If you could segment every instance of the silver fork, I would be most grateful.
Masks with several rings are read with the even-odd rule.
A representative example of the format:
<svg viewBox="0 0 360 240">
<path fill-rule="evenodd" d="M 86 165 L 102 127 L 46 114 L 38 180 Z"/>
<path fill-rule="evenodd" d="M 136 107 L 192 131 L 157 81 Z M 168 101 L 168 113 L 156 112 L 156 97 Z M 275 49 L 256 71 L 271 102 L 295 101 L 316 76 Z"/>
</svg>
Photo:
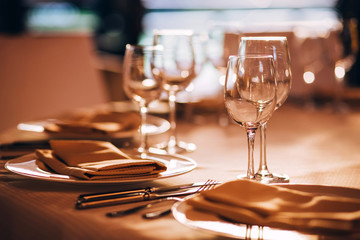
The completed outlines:
<svg viewBox="0 0 360 240">
<path fill-rule="evenodd" d="M 148 219 L 155 219 L 166 215 L 170 213 L 171 213 L 171 207 L 170 207 L 163 210 L 154 211 L 145 213 L 142 216 L 143 218 Z M 206 184 L 211 184 L 209 185 L 204 185 L 197 189 L 196 193 L 209 190 L 214 188 L 216 185 L 213 184 L 217 182 L 217 181 L 210 179 L 206 181 Z M 183 199 L 181 198 L 173 199 L 173 200 L 178 201 L 183 201 Z"/>
<path fill-rule="evenodd" d="M 179 197 L 177 197 L 171 196 L 173 197 L 160 198 L 162 199 L 155 200 L 149 203 L 141 205 L 127 209 L 123 210 L 110 212 L 106 213 L 106 216 L 111 217 L 115 217 L 124 216 L 133 213 L 137 212 L 140 210 L 144 209 L 149 208 L 159 203 L 166 201 L 182 201 L 183 199 Z M 205 185 L 201 186 L 194 192 L 192 193 L 197 193 L 206 190 L 210 187 L 209 189 L 216 185 L 217 181 L 210 179 L 209 179 L 203 184 Z M 149 216 L 149 218 L 155 218 L 157 217 L 153 217 Z M 164 213 L 160 216 L 168 214 Z M 209 184 L 211 185 L 206 185 Z M 160 210 L 159 213 L 160 215 Z"/>
</svg>

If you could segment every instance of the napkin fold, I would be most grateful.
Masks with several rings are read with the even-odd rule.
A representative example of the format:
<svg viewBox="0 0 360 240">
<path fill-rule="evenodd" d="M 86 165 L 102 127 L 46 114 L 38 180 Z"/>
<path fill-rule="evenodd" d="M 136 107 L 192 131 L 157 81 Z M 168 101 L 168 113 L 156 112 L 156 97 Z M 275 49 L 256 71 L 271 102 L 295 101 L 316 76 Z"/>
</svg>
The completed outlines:
<svg viewBox="0 0 360 240">
<path fill-rule="evenodd" d="M 45 131 L 49 133 L 60 133 L 95 134 L 106 134 L 129 130 L 138 128 L 140 124 L 141 120 L 139 114 L 132 112 L 113 112 L 103 111 L 92 113 L 82 114 L 78 116 L 53 123 L 44 126 Z"/>
<path fill-rule="evenodd" d="M 201 192 L 198 196 L 188 199 L 187 203 L 196 209 L 205 211 L 216 214 L 223 218 L 240 223 L 286 229 L 305 231 L 317 231 L 321 230 L 332 231 L 360 232 L 360 200 L 351 198 L 332 196 L 318 195 L 295 190 L 288 189 L 284 187 L 263 184 L 258 182 L 246 180 L 235 180 L 223 184 L 212 190 Z"/>
<path fill-rule="evenodd" d="M 35 151 L 38 167 L 46 171 L 49 168 L 55 172 L 62 174 L 90 180 L 116 178 L 129 179 L 149 177 L 156 177 L 160 173 L 167 169 L 166 165 L 162 162 L 148 159 L 136 159 L 132 158 L 126 154 L 109 142 L 88 140 L 50 140 L 51 149 L 39 149 Z"/>
</svg>

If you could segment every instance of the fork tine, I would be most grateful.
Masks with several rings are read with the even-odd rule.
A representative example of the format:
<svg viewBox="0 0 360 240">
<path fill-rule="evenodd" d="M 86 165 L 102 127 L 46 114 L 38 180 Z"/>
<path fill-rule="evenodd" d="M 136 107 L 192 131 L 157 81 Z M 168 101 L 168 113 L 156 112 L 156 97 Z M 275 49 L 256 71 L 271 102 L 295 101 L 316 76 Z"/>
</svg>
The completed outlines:
<svg viewBox="0 0 360 240">
<path fill-rule="evenodd" d="M 168 208 L 168 209 L 152 212 L 144 213 L 142 216 L 147 219 L 155 219 L 168 214 L 171 212 L 171 208 Z M 198 193 L 204 191 L 210 190 L 216 187 L 216 185 L 218 182 L 218 181 L 210 179 L 208 179 L 204 184 L 197 189 L 195 193 Z"/>
<path fill-rule="evenodd" d="M 212 180 L 212 184 L 208 186 L 209 187 L 205 190 L 210 190 L 216 187 L 217 185 L 216 186 L 217 181 L 216 180 Z"/>
<path fill-rule="evenodd" d="M 207 187 L 208 185 L 212 180 L 210 179 L 208 179 L 204 184 L 197 189 L 195 193 L 203 191 L 203 189 Z"/>
<path fill-rule="evenodd" d="M 217 181 L 213 180 L 211 183 L 211 185 L 208 185 L 206 189 L 204 190 L 210 190 L 216 187 L 217 185 L 216 186 Z"/>
<path fill-rule="evenodd" d="M 212 179 L 209 179 L 205 182 L 206 183 L 197 189 L 196 193 L 212 189 L 213 188 L 216 186 L 217 181 Z"/>
</svg>

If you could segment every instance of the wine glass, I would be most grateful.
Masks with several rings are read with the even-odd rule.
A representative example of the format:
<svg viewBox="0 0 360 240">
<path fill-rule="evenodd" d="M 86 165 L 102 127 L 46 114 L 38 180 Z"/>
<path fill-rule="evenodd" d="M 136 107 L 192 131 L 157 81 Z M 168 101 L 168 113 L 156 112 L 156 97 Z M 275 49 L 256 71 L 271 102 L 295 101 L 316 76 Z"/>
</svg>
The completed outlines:
<svg viewBox="0 0 360 240">
<path fill-rule="evenodd" d="M 162 45 L 164 49 L 163 52 L 163 73 L 161 76 L 163 83 L 163 89 L 168 93 L 169 107 L 170 135 L 168 141 L 157 145 L 156 147 L 165 151 L 171 154 L 185 152 L 190 152 L 196 150 L 196 145 L 192 143 L 188 143 L 177 140 L 176 131 L 176 94 L 180 91 L 184 90 L 196 76 L 196 70 L 195 57 L 192 37 L 193 33 L 189 30 L 154 30 L 154 45 Z"/>
<path fill-rule="evenodd" d="M 285 37 L 242 37 L 241 40 L 239 50 L 239 54 L 245 56 L 254 54 L 269 55 L 269 54 L 273 56 L 275 69 L 275 77 L 277 84 L 276 103 L 275 110 L 277 110 L 286 100 L 289 94 L 292 80 L 290 58 L 288 47 L 287 38 Z M 285 174 L 278 174 L 270 172 L 267 165 L 266 152 L 266 128 L 267 122 L 262 122 L 260 129 L 260 161 L 259 168 L 255 175 L 257 180 L 266 183 L 274 182 L 279 183 L 289 182 L 289 177 Z"/>
<path fill-rule="evenodd" d="M 209 33 L 209 37 L 207 49 L 207 56 L 210 62 L 219 72 L 223 77 L 226 73 L 228 57 L 232 55 L 236 55 L 238 50 L 240 39 L 240 33 L 239 26 L 232 25 L 226 24 L 228 25 L 217 25 L 210 29 Z"/>
<path fill-rule="evenodd" d="M 138 149 L 139 152 L 144 153 L 148 151 L 146 127 L 146 120 L 148 109 L 148 104 L 160 97 L 162 90 L 162 80 L 161 76 L 162 68 L 162 46 L 144 46 L 127 44 L 126 47 L 124 61 L 123 78 L 124 90 L 127 96 L 139 105 L 141 118 L 140 135 L 140 145 Z"/>
<path fill-rule="evenodd" d="M 244 56 L 230 56 L 229 59 L 225 78 L 224 95 L 225 106 L 231 118 L 238 124 L 246 129 L 248 142 L 248 166 L 246 176 L 239 176 L 239 178 L 255 179 L 253 150 L 254 151 L 255 134 L 258 127 L 267 122 L 274 110 L 276 105 L 276 83 L 273 57 L 270 55 L 248 55 Z"/>
<path fill-rule="evenodd" d="M 241 28 L 238 24 L 226 22 L 227 23 L 217 23 L 211 27 L 208 33 L 209 37 L 207 45 L 207 58 L 213 67 L 217 70 L 218 74 L 217 82 L 219 91 L 218 93 L 222 98 L 224 82 L 227 66 L 229 56 L 233 55 L 237 55 L 239 46 L 241 33 L 240 30 Z M 229 124 L 229 120 L 228 115 L 226 111 L 225 106 L 221 105 L 221 108 L 219 108 L 218 117 L 218 122 L 220 126 L 226 126 Z"/>
</svg>

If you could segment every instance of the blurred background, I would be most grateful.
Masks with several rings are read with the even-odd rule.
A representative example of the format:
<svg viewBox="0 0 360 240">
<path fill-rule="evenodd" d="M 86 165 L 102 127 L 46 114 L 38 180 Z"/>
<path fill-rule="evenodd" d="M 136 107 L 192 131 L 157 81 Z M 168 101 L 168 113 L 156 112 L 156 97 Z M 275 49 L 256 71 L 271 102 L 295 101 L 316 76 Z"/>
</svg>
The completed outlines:
<svg viewBox="0 0 360 240">
<path fill-rule="evenodd" d="M 0 130 L 13 125 L 16 122 L 34 119 L 76 107 L 81 107 L 108 101 L 122 101 L 126 98 L 122 90 L 122 59 L 127 43 L 152 44 L 153 29 L 194 29 L 195 48 L 201 67 L 197 78 L 179 98 L 179 102 L 197 104 L 206 102 L 202 107 L 222 105 L 222 79 L 225 60 L 229 54 L 235 54 L 241 36 L 250 35 L 275 35 L 288 37 L 292 64 L 293 84 L 289 100 L 304 107 L 315 108 L 339 101 L 357 106 L 357 101 L 360 97 L 360 70 L 358 53 L 360 0 L 303 0 L 299 1 L 277 0 L 224 0 L 220 1 L 210 0 L 77 0 L 61 1 L 27 0 L 0 0 Z M 338 107 L 343 111 L 345 107 Z"/>
</svg>

